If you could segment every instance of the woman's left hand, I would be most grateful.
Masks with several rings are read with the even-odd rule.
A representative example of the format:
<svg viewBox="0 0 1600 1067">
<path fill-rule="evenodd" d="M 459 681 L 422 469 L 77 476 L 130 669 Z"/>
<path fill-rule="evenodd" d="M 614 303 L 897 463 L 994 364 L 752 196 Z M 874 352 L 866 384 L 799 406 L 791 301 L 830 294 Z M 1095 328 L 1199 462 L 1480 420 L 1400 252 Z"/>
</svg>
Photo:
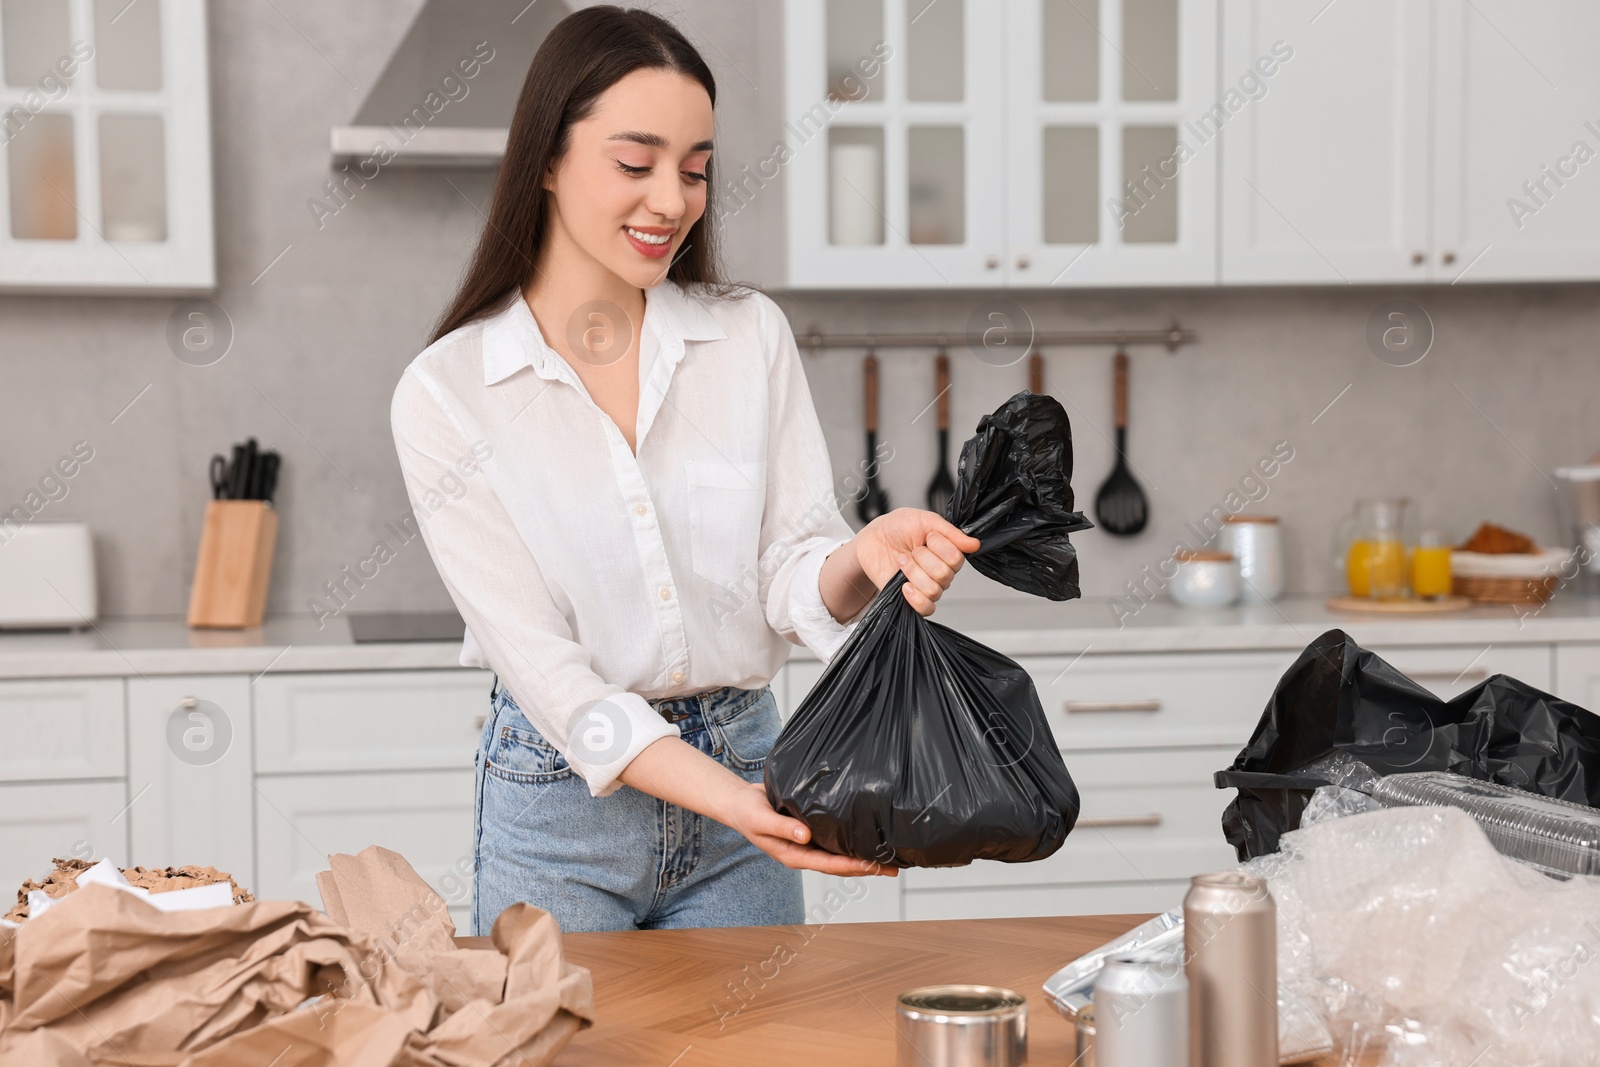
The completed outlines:
<svg viewBox="0 0 1600 1067">
<path fill-rule="evenodd" d="M 857 560 L 872 584 L 880 589 L 897 571 L 904 571 L 908 579 L 902 589 L 905 598 L 923 617 L 933 613 L 935 604 L 964 562 L 965 554 L 977 551 L 981 543 L 935 512 L 910 508 L 897 508 L 873 520 L 857 534 L 855 548 Z"/>
</svg>

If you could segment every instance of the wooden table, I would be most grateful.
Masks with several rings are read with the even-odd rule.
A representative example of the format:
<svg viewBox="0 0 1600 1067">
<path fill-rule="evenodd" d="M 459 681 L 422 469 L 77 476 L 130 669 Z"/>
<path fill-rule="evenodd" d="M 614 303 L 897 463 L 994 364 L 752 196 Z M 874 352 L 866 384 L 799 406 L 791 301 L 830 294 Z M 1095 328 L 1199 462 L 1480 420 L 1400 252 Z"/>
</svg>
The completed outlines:
<svg viewBox="0 0 1600 1067">
<path fill-rule="evenodd" d="M 598 1021 L 575 1038 L 554 1063 L 560 1067 L 643 1064 L 661 1067 L 745 1067 L 867 1067 L 896 1064 L 895 1000 L 899 993 L 920 986 L 948 983 L 992 984 L 1016 990 L 1028 999 L 1030 1065 L 1068 1067 L 1075 1059 L 1074 1028 L 1048 1003 L 1041 989 L 1045 980 L 1062 966 L 1150 917 L 1143 915 L 778 926 L 567 934 L 563 939 L 567 959 L 592 970 Z"/>
</svg>

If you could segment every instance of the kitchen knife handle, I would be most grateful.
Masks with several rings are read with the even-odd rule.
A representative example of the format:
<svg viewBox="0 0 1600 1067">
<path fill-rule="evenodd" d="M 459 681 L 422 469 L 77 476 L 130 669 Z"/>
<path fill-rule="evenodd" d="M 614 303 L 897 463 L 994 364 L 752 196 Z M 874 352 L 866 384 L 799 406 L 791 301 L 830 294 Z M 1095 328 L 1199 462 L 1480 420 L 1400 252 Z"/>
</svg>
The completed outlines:
<svg viewBox="0 0 1600 1067">
<path fill-rule="evenodd" d="M 938 429 L 949 430 L 949 410 L 950 369 L 948 356 L 942 350 L 937 356 L 935 362 Z"/>
<path fill-rule="evenodd" d="M 865 407 L 864 418 L 866 432 L 875 433 L 877 429 L 878 405 L 878 361 L 876 356 L 869 353 L 865 358 L 863 366 Z"/>
<path fill-rule="evenodd" d="M 1115 427 L 1121 429 L 1126 427 L 1128 416 L 1128 356 L 1119 349 L 1114 358 L 1114 383 Z"/>
</svg>

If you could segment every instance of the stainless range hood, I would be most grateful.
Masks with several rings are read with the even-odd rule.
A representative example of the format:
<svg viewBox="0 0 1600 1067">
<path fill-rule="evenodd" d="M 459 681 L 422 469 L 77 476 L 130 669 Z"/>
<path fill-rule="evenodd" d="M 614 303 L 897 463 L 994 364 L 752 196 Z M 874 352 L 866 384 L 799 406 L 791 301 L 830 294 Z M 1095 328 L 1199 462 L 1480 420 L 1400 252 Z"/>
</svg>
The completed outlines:
<svg viewBox="0 0 1600 1067">
<path fill-rule="evenodd" d="M 503 156 L 509 123 L 530 62 L 549 30 L 570 12 L 563 0 L 427 0 L 351 123 L 331 130 L 331 149 L 335 165 L 370 162 L 367 166 L 496 166 Z"/>
</svg>

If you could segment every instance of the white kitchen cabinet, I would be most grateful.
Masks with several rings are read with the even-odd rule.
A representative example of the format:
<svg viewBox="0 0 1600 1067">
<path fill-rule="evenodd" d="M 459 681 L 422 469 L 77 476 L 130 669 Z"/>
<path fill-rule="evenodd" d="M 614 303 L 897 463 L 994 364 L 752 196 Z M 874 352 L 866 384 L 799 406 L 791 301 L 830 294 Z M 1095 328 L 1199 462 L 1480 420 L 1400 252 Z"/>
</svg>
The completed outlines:
<svg viewBox="0 0 1600 1067">
<path fill-rule="evenodd" d="M 944 919 L 1003 918 L 1068 915 L 1147 914 L 1179 908 L 1191 883 L 1186 880 L 1077 885 L 1022 885 L 968 889 L 907 891 L 903 917 L 910 921 Z M 1063 965 L 1071 957 L 1064 954 Z"/>
<path fill-rule="evenodd" d="M 124 681 L 119 678 L 19 680 L 0 683 L 0 781 L 51 781 L 124 777 L 126 773 L 126 729 L 124 715 Z"/>
<path fill-rule="evenodd" d="M 1451 699 L 1496 674 L 1507 674 L 1548 693 L 1553 689 L 1552 666 L 1553 650 L 1550 645 L 1533 645 L 1443 646 L 1394 648 L 1376 647 L 1371 650 L 1411 679 L 1443 699 Z"/>
<path fill-rule="evenodd" d="M 1600 75 L 1588 48 L 1600 32 L 1600 8 L 1580 0 L 1338 0 L 1223 0 L 1221 82 L 1226 87 L 1281 42 L 1294 54 L 1228 122 L 1223 140 L 1221 278 L 1225 284 L 1532 281 L 1600 277 L 1600 183 L 1586 175 L 1600 151 L 1600 117 L 1588 109 L 1600 93 Z"/>
<path fill-rule="evenodd" d="M 1070 754 L 1087 750 L 1212 745 L 1244 747 L 1277 681 L 1299 653 L 1286 651 L 1087 655 L 1072 657 L 1026 657 L 1018 660 L 1030 673 L 1059 748 Z"/>
<path fill-rule="evenodd" d="M 1059 851 L 1047 859 L 1022 865 L 980 860 L 966 867 L 909 869 L 900 873 L 908 893 L 933 889 L 975 889 L 988 887 L 1186 880 L 1193 875 L 1230 866 L 1238 861 L 1220 833 L 1221 814 L 1235 791 L 1216 789 L 1211 776 L 1232 762 L 1240 746 L 1190 749 L 1144 749 L 1118 752 L 1062 753 L 1079 791 L 1082 805 L 1078 824 Z"/>
<path fill-rule="evenodd" d="M 788 287 L 795 288 L 905 288 L 1214 283 L 1216 152 L 1182 150 L 1184 117 L 1210 107 L 1215 81 L 1216 0 L 797 0 L 785 4 Z"/>
<path fill-rule="evenodd" d="M 0 885 L 8 895 L 26 879 L 41 879 L 51 871 L 53 858 L 97 861 L 107 857 L 120 866 L 128 866 L 128 794 L 124 780 L 96 782 L 0 784 Z M 14 900 L 7 895 L 0 903 L 0 915 L 9 910 Z"/>
<path fill-rule="evenodd" d="M 470 765 L 466 770 L 327 775 L 297 775 L 262 777 L 256 782 L 260 801 L 256 808 L 254 826 L 259 858 L 258 896 L 270 899 L 297 899 L 321 904 L 314 875 L 328 868 L 327 855 L 335 853 L 354 854 L 374 843 L 401 854 L 444 900 L 462 933 L 468 929 L 473 863 L 473 773 Z"/>
<path fill-rule="evenodd" d="M 128 680 L 129 763 L 128 778 L 131 861 L 140 866 L 202 864 L 228 872 L 247 888 L 257 883 L 250 829 L 254 812 L 251 679 L 249 675 L 145 676 Z"/>
<path fill-rule="evenodd" d="M 1192 117 L 1205 115 L 1216 95 L 1216 0 L 1008 0 L 1004 7 L 1008 44 L 999 67 L 1006 75 L 1006 281 L 1014 287 L 1044 286 L 1210 284 L 1216 282 L 1216 147 L 1201 140 Z"/>
<path fill-rule="evenodd" d="M 1434 273 L 1440 280 L 1489 281 L 1592 279 L 1600 276 L 1600 110 L 1600 65 L 1594 61 L 1594 43 L 1600 40 L 1600 6 L 1586 0 L 1434 0 L 1437 35 L 1434 87 L 1435 145 Z"/>
<path fill-rule="evenodd" d="M 1555 671 L 1553 694 L 1594 713 L 1600 714 L 1600 644 L 1565 644 L 1556 647 L 1554 655 Z"/>
<path fill-rule="evenodd" d="M 994 286 L 1002 284 L 1004 179 L 1003 80 L 999 76 L 1006 6 L 998 0 L 788 0 L 785 25 L 788 137 L 793 153 L 788 172 L 789 285 L 797 288 Z"/>
<path fill-rule="evenodd" d="M 459 670 L 320 672 L 264 675 L 255 683 L 256 771 L 263 774 L 400 769 L 471 769 L 489 703 L 492 672 L 467 669 Z"/>
<path fill-rule="evenodd" d="M 146 0 L 138 4 L 107 0 L 61 0 L 57 3 L 4 4 L 0 11 L 0 290 L 156 294 L 204 293 L 215 287 L 207 27 L 204 0 Z"/>
<path fill-rule="evenodd" d="M 1221 145 L 1221 279 L 1225 284 L 1423 282 L 1433 277 L 1429 249 L 1431 0 L 1222 0 L 1220 83 L 1236 92 L 1236 108 L 1223 107 Z M 1255 74 L 1254 99 L 1239 90 L 1240 80 Z"/>
</svg>

